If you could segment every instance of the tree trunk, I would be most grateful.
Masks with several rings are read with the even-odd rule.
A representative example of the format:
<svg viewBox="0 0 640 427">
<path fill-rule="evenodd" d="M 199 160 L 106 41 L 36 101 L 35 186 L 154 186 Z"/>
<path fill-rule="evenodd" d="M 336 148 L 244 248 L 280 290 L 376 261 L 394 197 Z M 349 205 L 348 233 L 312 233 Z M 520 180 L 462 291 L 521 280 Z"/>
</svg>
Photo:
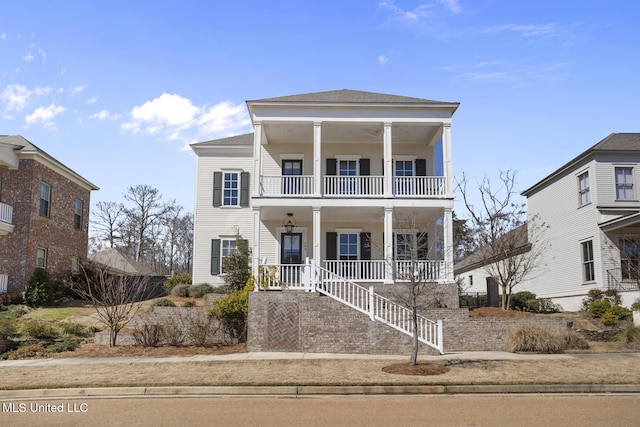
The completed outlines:
<svg viewBox="0 0 640 427">
<path fill-rule="evenodd" d="M 417 309 L 414 307 L 412 311 L 413 334 L 412 345 L 412 352 L 409 364 L 413 366 L 417 364 L 418 348 L 419 344 L 418 335 Z"/>
<path fill-rule="evenodd" d="M 112 329 L 110 329 L 109 340 L 109 347 L 115 347 L 117 339 L 118 331 L 116 331 Z"/>
</svg>

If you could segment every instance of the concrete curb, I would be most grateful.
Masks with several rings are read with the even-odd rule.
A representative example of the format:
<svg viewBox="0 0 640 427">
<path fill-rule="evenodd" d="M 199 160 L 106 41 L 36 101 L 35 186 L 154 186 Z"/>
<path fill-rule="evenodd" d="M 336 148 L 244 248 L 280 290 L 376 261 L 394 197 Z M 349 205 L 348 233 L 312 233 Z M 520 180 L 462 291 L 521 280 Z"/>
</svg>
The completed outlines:
<svg viewBox="0 0 640 427">
<path fill-rule="evenodd" d="M 388 385 L 312 386 L 188 386 L 162 387 L 119 387 L 15 390 L 0 390 L 0 400 L 65 398 L 70 399 L 108 397 L 124 398 L 141 397 L 169 397 L 226 396 L 303 396 L 326 395 L 443 395 L 468 394 L 567 394 L 640 393 L 640 384 L 533 384 L 527 385 L 505 384 L 503 385 Z"/>
</svg>

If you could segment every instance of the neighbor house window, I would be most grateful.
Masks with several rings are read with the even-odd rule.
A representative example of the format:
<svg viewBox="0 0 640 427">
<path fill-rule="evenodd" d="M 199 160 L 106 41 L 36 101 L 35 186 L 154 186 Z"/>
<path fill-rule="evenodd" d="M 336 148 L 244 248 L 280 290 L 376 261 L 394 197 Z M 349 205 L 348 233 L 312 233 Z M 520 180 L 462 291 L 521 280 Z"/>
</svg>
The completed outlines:
<svg viewBox="0 0 640 427">
<path fill-rule="evenodd" d="M 633 177 L 633 167 L 615 167 L 616 200 L 634 200 Z"/>
<path fill-rule="evenodd" d="M 39 211 L 40 215 L 45 216 L 49 216 L 50 206 L 50 186 L 45 183 L 40 183 L 40 202 Z"/>
<path fill-rule="evenodd" d="M 359 233 L 340 233 L 338 236 L 338 260 L 358 260 L 358 251 L 359 247 L 358 238 Z"/>
<path fill-rule="evenodd" d="M 75 200 L 74 205 L 74 228 L 77 229 L 81 229 L 82 225 L 82 218 L 83 202 L 80 200 Z"/>
<path fill-rule="evenodd" d="M 37 248 L 36 257 L 36 266 L 37 268 L 46 269 L 47 263 L 47 250 L 43 248 Z"/>
<path fill-rule="evenodd" d="M 240 192 L 240 172 L 223 172 L 223 206 L 239 206 Z"/>
<path fill-rule="evenodd" d="M 223 274 L 226 272 L 229 256 L 233 254 L 237 251 L 236 238 L 232 239 L 221 239 L 221 258 L 220 256 L 221 261 L 220 270 Z"/>
<path fill-rule="evenodd" d="M 585 282 L 594 281 L 595 279 L 594 262 L 593 245 L 592 241 L 586 241 L 581 244 L 582 248 L 583 277 Z"/>
<path fill-rule="evenodd" d="M 589 176 L 588 172 L 584 172 L 578 176 L 579 200 L 580 206 L 582 206 L 590 203 L 590 195 Z"/>
<path fill-rule="evenodd" d="M 640 276 L 639 272 L 640 260 L 640 235 L 628 235 L 619 238 L 619 245 L 621 265 L 621 275 L 623 280 L 637 280 Z"/>
</svg>

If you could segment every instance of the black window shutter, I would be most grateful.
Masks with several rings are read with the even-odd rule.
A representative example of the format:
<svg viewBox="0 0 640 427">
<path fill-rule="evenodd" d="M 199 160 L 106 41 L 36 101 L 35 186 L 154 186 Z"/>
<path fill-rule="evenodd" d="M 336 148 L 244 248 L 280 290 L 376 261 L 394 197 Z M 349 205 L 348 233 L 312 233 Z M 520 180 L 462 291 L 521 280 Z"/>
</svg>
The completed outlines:
<svg viewBox="0 0 640 427">
<path fill-rule="evenodd" d="M 370 176 L 370 159 L 360 159 L 359 164 L 360 162 L 360 176 Z"/>
<path fill-rule="evenodd" d="M 360 232 L 360 260 L 371 260 L 371 232 Z"/>
<path fill-rule="evenodd" d="M 337 232 L 326 232 L 326 260 L 337 260 Z"/>
<path fill-rule="evenodd" d="M 333 158 L 327 158 L 326 161 L 326 175 L 330 176 L 334 176 L 337 175 L 337 160 Z"/>
<path fill-rule="evenodd" d="M 241 189 L 240 194 L 240 207 L 249 207 L 249 172 L 242 172 L 240 179 L 240 185 Z"/>
<path fill-rule="evenodd" d="M 220 207 L 222 203 L 222 172 L 214 172 L 213 181 L 213 207 Z"/>
<path fill-rule="evenodd" d="M 211 275 L 220 275 L 220 257 L 221 243 L 220 239 L 212 239 L 211 243 Z"/>
<path fill-rule="evenodd" d="M 426 159 L 415 159 L 416 176 L 425 176 L 427 175 L 426 168 Z"/>
</svg>

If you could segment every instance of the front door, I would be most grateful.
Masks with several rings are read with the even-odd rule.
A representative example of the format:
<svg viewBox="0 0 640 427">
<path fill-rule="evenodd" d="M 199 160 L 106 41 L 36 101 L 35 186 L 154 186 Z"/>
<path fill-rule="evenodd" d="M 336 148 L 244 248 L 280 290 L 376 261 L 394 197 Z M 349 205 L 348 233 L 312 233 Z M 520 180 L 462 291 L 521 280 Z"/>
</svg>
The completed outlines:
<svg viewBox="0 0 640 427">
<path fill-rule="evenodd" d="M 300 273 L 302 261 L 302 233 L 283 233 L 281 236 L 281 264 L 284 264 L 281 268 L 280 280 L 287 284 L 299 284 L 300 280 Z"/>
</svg>

